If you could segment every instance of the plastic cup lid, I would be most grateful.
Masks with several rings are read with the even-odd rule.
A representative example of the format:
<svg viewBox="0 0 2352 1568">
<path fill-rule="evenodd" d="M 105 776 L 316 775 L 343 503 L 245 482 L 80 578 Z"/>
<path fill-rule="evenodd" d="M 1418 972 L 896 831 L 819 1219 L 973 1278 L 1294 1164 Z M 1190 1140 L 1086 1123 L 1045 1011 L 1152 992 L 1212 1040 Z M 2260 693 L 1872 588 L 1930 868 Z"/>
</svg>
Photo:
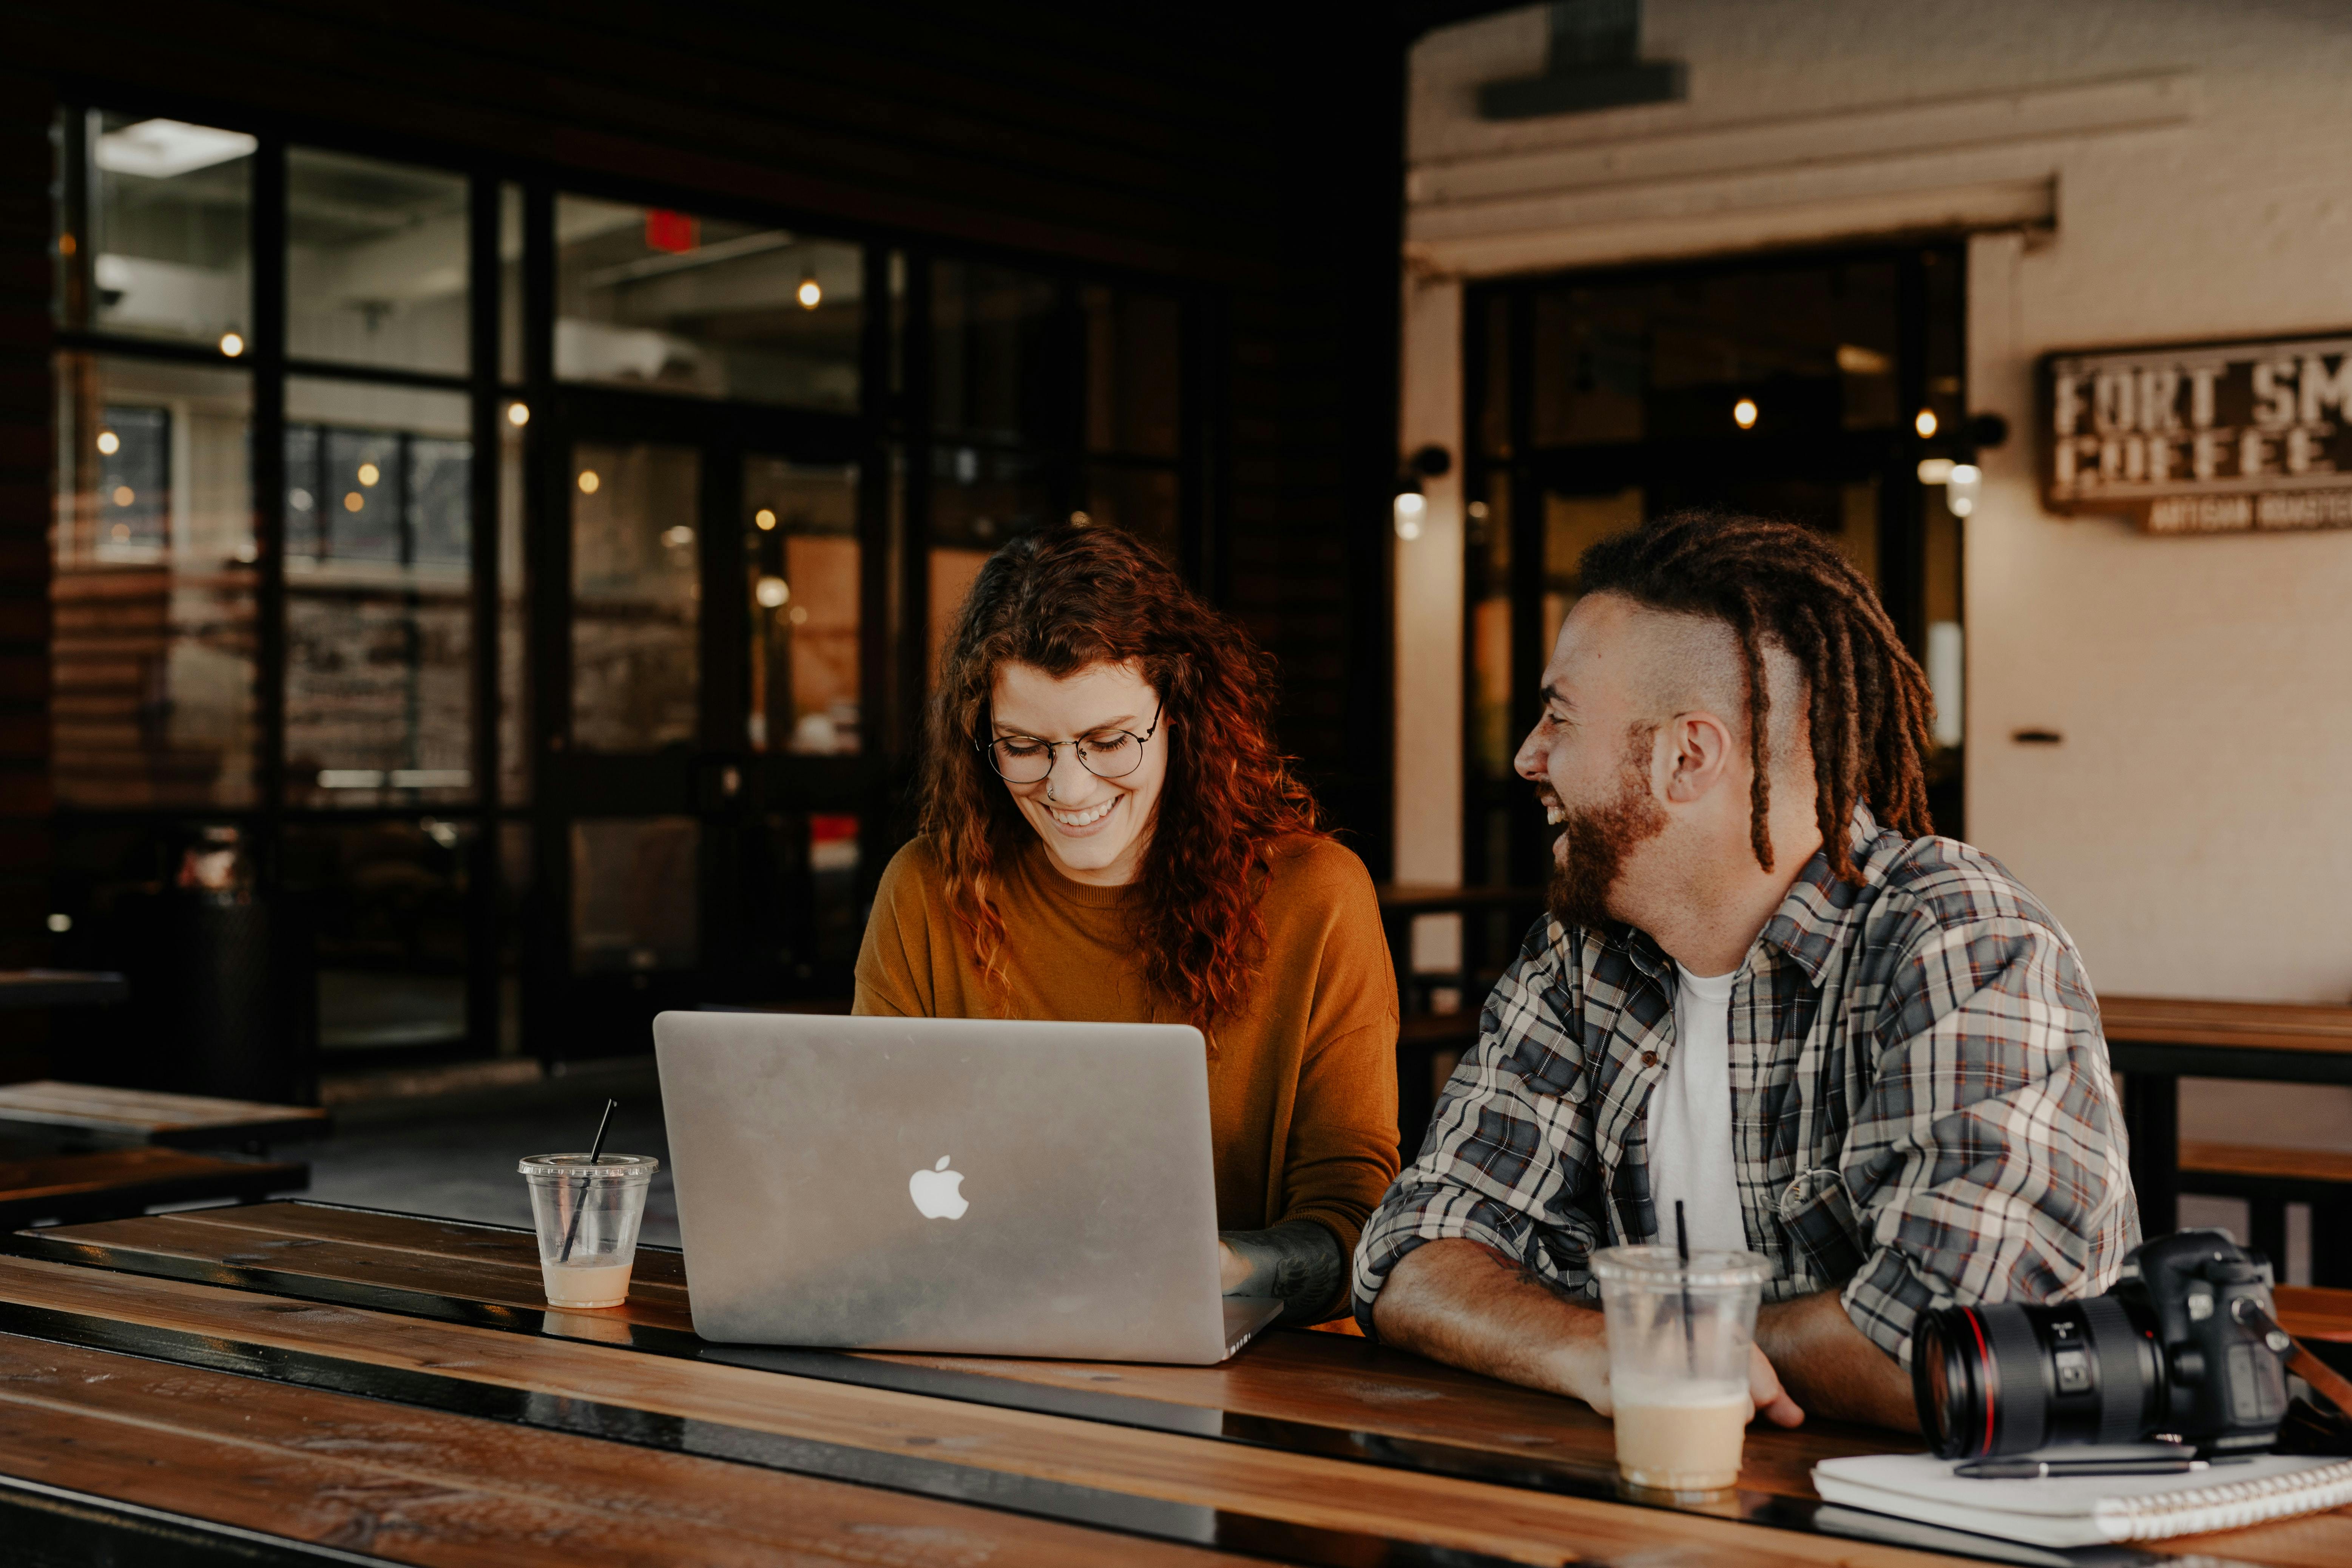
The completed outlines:
<svg viewBox="0 0 2352 1568">
<path fill-rule="evenodd" d="M 544 1154 L 521 1158 L 518 1169 L 524 1176 L 560 1178 L 566 1180 L 611 1183 L 648 1180 L 659 1165 L 658 1158 L 606 1152 L 593 1165 L 586 1152 Z"/>
<path fill-rule="evenodd" d="M 1675 1247 L 1663 1246 L 1611 1247 L 1593 1252 L 1591 1261 L 1592 1273 L 1601 1280 L 1671 1289 L 1748 1286 L 1760 1286 L 1771 1274 L 1769 1259 L 1748 1251 L 1695 1251 L 1685 1266 Z"/>
</svg>

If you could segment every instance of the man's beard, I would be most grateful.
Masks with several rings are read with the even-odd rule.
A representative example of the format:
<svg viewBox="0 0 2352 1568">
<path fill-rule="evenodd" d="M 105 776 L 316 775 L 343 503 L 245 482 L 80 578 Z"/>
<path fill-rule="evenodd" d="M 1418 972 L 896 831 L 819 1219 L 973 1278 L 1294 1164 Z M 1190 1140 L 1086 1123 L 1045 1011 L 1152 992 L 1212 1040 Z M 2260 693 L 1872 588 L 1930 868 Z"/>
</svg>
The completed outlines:
<svg viewBox="0 0 2352 1568">
<path fill-rule="evenodd" d="M 1663 831 L 1668 820 L 1664 808 L 1650 795 L 1646 768 L 1648 758 L 1647 734 L 1641 734 L 1635 749 L 1643 766 L 1636 767 L 1632 757 L 1622 773 L 1619 795 L 1612 801 L 1595 807 L 1564 808 L 1564 822 L 1546 889 L 1549 909 L 1564 925 L 1596 929 L 1615 918 L 1606 907 L 1630 852 Z"/>
</svg>

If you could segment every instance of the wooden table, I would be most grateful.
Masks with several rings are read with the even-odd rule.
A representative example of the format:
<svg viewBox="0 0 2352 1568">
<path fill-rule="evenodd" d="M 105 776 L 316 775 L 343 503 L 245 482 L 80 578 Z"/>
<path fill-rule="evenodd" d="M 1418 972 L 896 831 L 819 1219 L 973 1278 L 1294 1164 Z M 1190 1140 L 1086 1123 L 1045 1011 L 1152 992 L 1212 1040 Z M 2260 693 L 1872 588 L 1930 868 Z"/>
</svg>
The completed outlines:
<svg viewBox="0 0 2352 1568">
<path fill-rule="evenodd" d="M 704 1344 L 691 1335 L 679 1256 L 642 1248 L 630 1303 L 599 1313 L 545 1310 L 529 1233 L 308 1204 L 273 1204 L 18 1234 L 0 1261 L 0 1504 L 19 1541 L 62 1541 L 58 1560 L 89 1561 L 92 1542 L 160 1531 L 194 1561 L 311 1563 L 327 1547 L 371 1561 L 586 1568 L 602 1563 L 796 1562 L 1423 1564 L 1516 1562 L 1895 1568 L 1956 1563 L 1970 1539 L 1822 1508 L 1807 1480 L 1814 1459 L 1886 1447 L 1888 1439 L 1833 1424 L 1751 1434 L 1740 1495 L 1710 1510 L 1636 1507 L 1612 1496 L 1608 1425 L 1580 1405 L 1466 1375 L 1355 1339 L 1288 1331 L 1213 1368 L 867 1355 Z M 2352 1510 L 2336 1514 L 2058 1563 L 2161 1563 L 2179 1556 L 2313 1568 L 2352 1560 Z M 257 1531 L 274 1558 L 225 1554 L 230 1531 Z M 1895 1529 L 1910 1545 L 1852 1533 Z"/>
<path fill-rule="evenodd" d="M 2101 995 L 2101 1019 L 2113 1067 L 2125 1075 L 2125 1110 L 2133 1178 L 2146 1235 L 2161 1235 L 2178 1228 L 2179 1079 L 2188 1077 L 2352 1084 L 2352 1006 L 2249 1003 Z"/>
<path fill-rule="evenodd" d="M 110 1005 L 128 1000 L 129 989 L 125 976 L 118 973 L 37 969 L 0 972 L 0 1009 L 30 1009 L 42 1007 Z"/>
<path fill-rule="evenodd" d="M 331 1116 L 316 1108 L 129 1089 L 53 1080 L 37 1080 L 0 1086 L 0 1126 L 104 1144 L 151 1144 L 179 1148 L 240 1147 L 257 1150 L 271 1142 L 323 1137 L 332 1131 Z"/>
</svg>

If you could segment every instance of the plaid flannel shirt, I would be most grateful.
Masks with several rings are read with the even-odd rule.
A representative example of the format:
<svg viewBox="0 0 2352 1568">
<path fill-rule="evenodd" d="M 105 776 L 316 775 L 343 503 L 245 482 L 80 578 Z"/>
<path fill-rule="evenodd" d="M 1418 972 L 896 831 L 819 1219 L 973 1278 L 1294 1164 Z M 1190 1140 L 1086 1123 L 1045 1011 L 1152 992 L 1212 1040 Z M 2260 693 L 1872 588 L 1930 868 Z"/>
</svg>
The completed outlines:
<svg viewBox="0 0 2352 1568">
<path fill-rule="evenodd" d="M 1936 1305 L 2095 1295 L 2108 1286 L 2139 1232 L 2118 1105 L 2095 1000 L 2070 937 L 1994 859 L 1959 842 L 1886 833 L 1859 806 L 1851 837 L 1861 888 L 1839 882 L 1816 853 L 1752 947 L 1734 983 L 1729 1037 L 1734 1161 L 1747 1239 L 1773 1267 L 1765 1300 L 1783 1300 L 1840 1284 L 1846 1311 L 1860 1330 L 1907 1366 L 1915 1317 Z M 1647 1104 L 1674 1058 L 1675 969 L 1654 942 L 1627 925 L 1567 929 L 1546 915 L 1485 1004 L 1478 1044 L 1449 1079 L 1418 1159 L 1402 1172 L 1365 1228 L 1354 1266 L 1356 1318 L 1370 1334 L 1375 1296 L 1398 1261 L 1424 1241 L 1467 1237 L 1519 1260 L 1563 1293 L 1598 1300 L 1588 1261 L 1596 1247 L 1657 1240 L 1647 1152 Z"/>
</svg>

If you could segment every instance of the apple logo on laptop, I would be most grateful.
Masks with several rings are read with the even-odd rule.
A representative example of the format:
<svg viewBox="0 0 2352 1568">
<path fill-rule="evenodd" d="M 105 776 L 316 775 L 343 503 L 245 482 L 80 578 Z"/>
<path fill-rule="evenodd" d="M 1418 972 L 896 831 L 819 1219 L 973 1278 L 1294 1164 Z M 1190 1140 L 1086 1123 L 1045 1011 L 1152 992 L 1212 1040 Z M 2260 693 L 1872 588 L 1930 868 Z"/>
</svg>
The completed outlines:
<svg viewBox="0 0 2352 1568">
<path fill-rule="evenodd" d="M 910 1195 L 919 1213 L 927 1218 L 958 1219 L 966 1212 L 969 1205 L 959 1190 L 963 1173 L 949 1170 L 950 1156 L 941 1156 L 933 1168 L 916 1171 L 909 1178 L 908 1186 Z"/>
</svg>

